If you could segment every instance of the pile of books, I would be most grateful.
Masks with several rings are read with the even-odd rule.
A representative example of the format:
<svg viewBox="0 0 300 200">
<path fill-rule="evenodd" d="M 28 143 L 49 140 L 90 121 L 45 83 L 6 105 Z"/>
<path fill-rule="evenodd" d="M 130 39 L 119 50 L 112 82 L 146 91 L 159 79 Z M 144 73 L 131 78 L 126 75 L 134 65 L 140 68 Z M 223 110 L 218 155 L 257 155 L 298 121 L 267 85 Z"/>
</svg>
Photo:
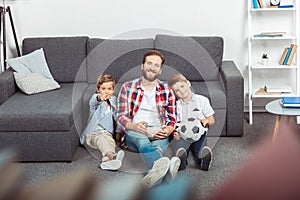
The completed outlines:
<svg viewBox="0 0 300 200">
<path fill-rule="evenodd" d="M 287 32 L 261 32 L 263 33 L 255 34 L 254 37 L 281 37 L 287 34 Z"/>
<path fill-rule="evenodd" d="M 300 96 L 286 96 L 281 98 L 281 103 L 283 107 L 291 107 L 300 108 Z"/>
<path fill-rule="evenodd" d="M 263 88 L 259 88 L 255 93 L 257 95 L 274 95 L 291 94 L 292 92 L 292 88 L 288 86 L 277 87 L 273 87 L 265 86 Z"/>
<path fill-rule="evenodd" d="M 292 63 L 292 61 L 296 52 L 297 48 L 297 45 L 295 44 L 291 44 L 290 47 L 286 47 L 284 50 L 282 55 L 279 61 L 279 64 L 282 65 L 286 65 L 290 66 Z"/>
<path fill-rule="evenodd" d="M 265 91 L 268 92 L 272 92 L 287 93 L 292 93 L 292 88 L 288 86 L 274 87 L 264 86 Z"/>
</svg>

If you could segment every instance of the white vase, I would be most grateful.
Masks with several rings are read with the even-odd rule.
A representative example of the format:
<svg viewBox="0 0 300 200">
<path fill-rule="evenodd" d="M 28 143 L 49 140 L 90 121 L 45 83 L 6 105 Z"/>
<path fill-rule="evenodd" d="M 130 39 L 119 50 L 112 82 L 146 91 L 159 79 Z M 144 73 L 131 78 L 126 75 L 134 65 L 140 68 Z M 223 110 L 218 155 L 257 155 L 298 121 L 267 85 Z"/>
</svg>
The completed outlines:
<svg viewBox="0 0 300 200">
<path fill-rule="evenodd" d="M 268 65 L 269 59 L 267 58 L 262 58 L 262 65 Z"/>
</svg>

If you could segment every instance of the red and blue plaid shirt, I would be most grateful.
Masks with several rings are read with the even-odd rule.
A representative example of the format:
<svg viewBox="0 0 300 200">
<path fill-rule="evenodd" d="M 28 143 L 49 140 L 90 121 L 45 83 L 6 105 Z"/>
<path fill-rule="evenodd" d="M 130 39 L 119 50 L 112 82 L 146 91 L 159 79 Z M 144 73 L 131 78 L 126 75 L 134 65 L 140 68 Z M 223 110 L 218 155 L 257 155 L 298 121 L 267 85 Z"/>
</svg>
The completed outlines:
<svg viewBox="0 0 300 200">
<path fill-rule="evenodd" d="M 139 108 L 141 104 L 144 92 L 142 88 L 142 80 L 143 79 L 140 78 L 124 83 L 121 88 L 118 96 L 117 103 L 117 110 L 116 114 L 119 125 L 124 131 L 128 121 L 132 121 Z M 157 79 L 156 90 L 156 94 L 155 98 L 161 124 L 165 124 L 165 125 L 174 127 L 176 122 L 176 101 L 175 96 L 169 86 L 165 83 Z"/>
</svg>

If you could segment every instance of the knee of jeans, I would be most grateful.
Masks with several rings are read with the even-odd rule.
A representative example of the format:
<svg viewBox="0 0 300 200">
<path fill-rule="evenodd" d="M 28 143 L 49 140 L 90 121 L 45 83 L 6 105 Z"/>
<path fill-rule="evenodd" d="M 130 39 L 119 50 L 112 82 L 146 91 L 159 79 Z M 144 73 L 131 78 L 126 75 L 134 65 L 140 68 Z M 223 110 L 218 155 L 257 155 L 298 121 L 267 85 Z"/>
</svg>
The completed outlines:
<svg viewBox="0 0 300 200">
<path fill-rule="evenodd" d="M 139 152 L 142 153 L 149 153 L 157 151 L 156 150 L 156 149 L 149 145 L 141 145 L 139 148 Z"/>
</svg>

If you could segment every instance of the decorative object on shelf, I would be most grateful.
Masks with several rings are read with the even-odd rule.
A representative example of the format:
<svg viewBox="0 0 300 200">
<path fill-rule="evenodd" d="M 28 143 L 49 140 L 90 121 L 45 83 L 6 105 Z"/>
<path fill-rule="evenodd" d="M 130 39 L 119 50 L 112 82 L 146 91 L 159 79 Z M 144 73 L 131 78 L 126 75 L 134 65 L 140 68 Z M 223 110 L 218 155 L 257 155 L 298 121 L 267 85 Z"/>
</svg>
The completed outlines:
<svg viewBox="0 0 300 200">
<path fill-rule="evenodd" d="M 270 0 L 270 6 L 279 6 L 280 4 L 280 0 Z"/>
<path fill-rule="evenodd" d="M 5 6 L 5 1 L 3 0 L 3 6 L 0 6 L 0 13 L 1 17 L 0 24 L 0 39 L 2 33 L 3 45 L 3 57 L 4 63 L 3 61 L 4 66 L 4 70 L 6 70 L 7 66 L 6 62 L 5 61 L 7 56 L 6 53 L 6 46 L 7 48 L 6 39 L 6 19 L 5 17 L 7 12 L 9 15 L 9 17 L 12 30 L 15 43 L 17 52 L 18 57 L 19 56 L 21 55 L 20 50 L 18 43 L 15 29 L 13 20 L 11 11 L 10 6 Z"/>
<path fill-rule="evenodd" d="M 262 58 L 262 65 L 268 65 L 269 59 L 267 53 L 263 53 Z"/>
</svg>

